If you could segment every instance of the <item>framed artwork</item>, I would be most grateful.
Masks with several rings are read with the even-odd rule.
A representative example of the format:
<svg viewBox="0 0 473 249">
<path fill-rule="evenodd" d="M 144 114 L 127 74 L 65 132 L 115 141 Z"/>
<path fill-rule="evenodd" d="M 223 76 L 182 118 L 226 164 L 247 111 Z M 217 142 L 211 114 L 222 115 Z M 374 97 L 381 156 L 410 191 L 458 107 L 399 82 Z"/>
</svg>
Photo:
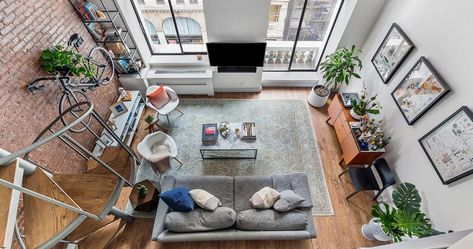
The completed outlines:
<svg viewBox="0 0 473 249">
<path fill-rule="evenodd" d="M 352 100 L 359 100 L 359 96 L 358 93 L 341 93 L 342 100 L 345 107 L 352 107 Z"/>
<path fill-rule="evenodd" d="M 371 60 L 376 70 L 381 78 L 386 85 L 393 75 L 415 46 L 413 43 L 396 23 L 394 23 L 389 30 L 382 43 Z"/>
<path fill-rule="evenodd" d="M 449 87 L 425 57 L 421 57 L 414 65 L 400 83 L 393 91 L 391 94 L 395 102 L 399 108 L 403 116 L 409 125 L 413 124 L 434 105 L 451 90 Z"/>
<path fill-rule="evenodd" d="M 114 116 L 113 117 L 115 118 L 127 112 L 128 112 L 128 110 L 126 106 L 123 102 L 118 102 L 111 105 L 110 108 L 111 111 Z"/>
<path fill-rule="evenodd" d="M 468 107 L 463 106 L 425 135 L 418 140 L 441 180 L 443 184 L 448 184 L 465 177 L 473 173 L 473 114 Z"/>
</svg>

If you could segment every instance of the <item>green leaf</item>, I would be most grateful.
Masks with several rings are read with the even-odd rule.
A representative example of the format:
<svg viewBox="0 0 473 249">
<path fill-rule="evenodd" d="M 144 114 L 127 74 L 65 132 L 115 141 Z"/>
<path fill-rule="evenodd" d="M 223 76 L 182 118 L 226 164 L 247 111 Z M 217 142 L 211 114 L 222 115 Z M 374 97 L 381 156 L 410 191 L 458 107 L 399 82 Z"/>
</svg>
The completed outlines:
<svg viewBox="0 0 473 249">
<path fill-rule="evenodd" d="M 413 236 L 422 237 L 432 234 L 432 227 L 430 223 L 430 220 L 426 218 L 424 213 L 418 212 L 411 212 L 406 210 L 398 209 L 395 215 L 395 218 L 397 223 L 397 227 L 406 235 L 412 238 Z"/>
<path fill-rule="evenodd" d="M 392 194 L 393 201 L 397 208 L 412 212 L 417 211 L 419 211 L 421 206 L 421 197 L 415 185 L 407 182 L 400 184 Z"/>
</svg>

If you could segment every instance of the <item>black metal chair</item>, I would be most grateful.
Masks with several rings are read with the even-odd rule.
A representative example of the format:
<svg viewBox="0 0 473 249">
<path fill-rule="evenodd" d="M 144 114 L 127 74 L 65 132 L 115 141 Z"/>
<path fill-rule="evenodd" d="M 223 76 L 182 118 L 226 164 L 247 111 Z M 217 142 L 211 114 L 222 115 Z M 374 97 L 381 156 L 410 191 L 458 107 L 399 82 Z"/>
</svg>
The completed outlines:
<svg viewBox="0 0 473 249">
<path fill-rule="evenodd" d="M 353 193 L 346 197 L 346 201 L 347 200 L 356 194 L 362 191 L 373 190 L 379 191 L 376 195 L 373 200 L 376 201 L 379 196 L 386 188 L 395 184 L 396 182 L 394 175 L 384 158 L 379 158 L 366 168 L 354 167 L 353 165 L 339 175 L 339 177 L 348 172 L 351 180 L 356 190 Z M 372 168 L 373 164 L 382 182 L 382 186 L 379 186 L 377 181 L 371 168 Z"/>
</svg>

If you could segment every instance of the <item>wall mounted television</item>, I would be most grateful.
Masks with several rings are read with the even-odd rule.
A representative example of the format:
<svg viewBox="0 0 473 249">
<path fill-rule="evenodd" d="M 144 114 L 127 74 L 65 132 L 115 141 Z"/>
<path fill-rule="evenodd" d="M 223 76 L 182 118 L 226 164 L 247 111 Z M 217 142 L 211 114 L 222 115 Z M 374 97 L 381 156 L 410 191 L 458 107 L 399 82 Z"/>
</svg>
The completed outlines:
<svg viewBox="0 0 473 249">
<path fill-rule="evenodd" d="M 224 43 L 215 42 L 211 43 L 207 43 L 207 48 L 210 64 L 211 66 L 226 67 L 262 67 L 264 63 L 265 52 L 266 48 L 266 43 Z"/>
</svg>

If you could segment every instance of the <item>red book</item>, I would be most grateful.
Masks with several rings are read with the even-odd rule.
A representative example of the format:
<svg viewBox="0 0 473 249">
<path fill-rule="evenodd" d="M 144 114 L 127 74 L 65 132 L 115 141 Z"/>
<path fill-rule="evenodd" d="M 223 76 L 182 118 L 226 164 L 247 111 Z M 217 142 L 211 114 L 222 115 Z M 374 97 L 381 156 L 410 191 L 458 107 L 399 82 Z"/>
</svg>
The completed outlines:
<svg viewBox="0 0 473 249">
<path fill-rule="evenodd" d="M 206 127 L 205 132 L 206 135 L 212 135 L 216 133 L 216 131 L 215 127 Z"/>
</svg>

